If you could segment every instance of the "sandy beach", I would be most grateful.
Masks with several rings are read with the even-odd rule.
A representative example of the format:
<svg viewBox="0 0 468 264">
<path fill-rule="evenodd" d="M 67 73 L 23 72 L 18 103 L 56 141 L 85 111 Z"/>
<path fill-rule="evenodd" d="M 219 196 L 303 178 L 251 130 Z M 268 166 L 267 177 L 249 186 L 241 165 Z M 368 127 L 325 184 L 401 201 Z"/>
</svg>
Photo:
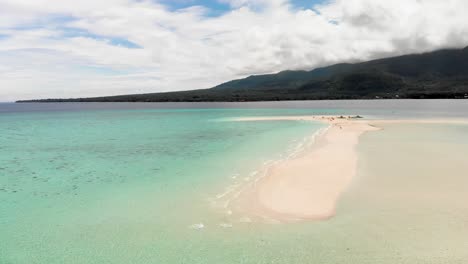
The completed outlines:
<svg viewBox="0 0 468 264">
<path fill-rule="evenodd" d="M 356 174 L 358 158 L 356 148 L 360 136 L 366 132 L 380 130 L 379 124 L 403 123 L 436 124 L 450 123 L 455 124 L 466 123 L 466 120 L 367 120 L 349 117 L 327 116 L 287 116 L 283 117 L 267 117 L 241 118 L 236 121 L 300 120 L 307 121 L 320 121 L 329 125 L 325 132 L 318 136 L 315 141 L 314 147 L 297 157 L 283 161 L 270 167 L 266 175 L 250 186 L 246 187 L 235 202 L 237 209 L 260 218 L 284 222 L 307 220 L 325 220 L 334 216 L 337 203 L 341 195 L 346 189 Z"/>
</svg>

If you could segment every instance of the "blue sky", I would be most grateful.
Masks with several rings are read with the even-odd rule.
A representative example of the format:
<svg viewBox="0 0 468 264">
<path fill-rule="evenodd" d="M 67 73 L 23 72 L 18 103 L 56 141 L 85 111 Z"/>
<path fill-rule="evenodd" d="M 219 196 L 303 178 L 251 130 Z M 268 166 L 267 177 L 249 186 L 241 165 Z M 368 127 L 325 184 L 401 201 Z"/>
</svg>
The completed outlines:
<svg viewBox="0 0 468 264">
<path fill-rule="evenodd" d="M 230 8 L 228 3 L 226 1 L 216 0 L 163 0 L 159 1 L 174 8 L 183 8 L 191 6 L 198 5 L 204 6 L 212 9 L 219 10 L 227 10 Z M 324 0 L 291 0 L 290 3 L 297 7 L 302 8 L 309 8 L 318 3 L 324 2 Z"/>
<path fill-rule="evenodd" d="M 221 14 L 228 11 L 233 8 L 225 1 L 219 0 L 163 0 L 159 1 L 173 9 L 178 9 L 185 8 L 193 6 L 203 6 L 207 8 L 212 10 L 216 14 Z M 293 7 L 298 9 L 311 8 L 315 5 L 325 2 L 325 0 L 291 0 L 290 2 Z"/>
<path fill-rule="evenodd" d="M 197 5 L 207 7 L 207 8 L 221 12 L 228 11 L 230 8 L 229 4 L 225 3 L 221 3 L 220 1 L 214 0 L 162 0 L 160 2 L 172 8 L 173 9 L 178 9 L 185 8 Z"/>
<path fill-rule="evenodd" d="M 210 10 L 207 15 L 219 16 L 234 9 L 234 8 L 225 1 L 219 0 L 162 0 L 157 3 L 161 3 L 173 10 L 177 10 L 197 6 L 202 6 Z M 73 37 L 86 37 L 106 41 L 111 45 L 115 45 L 130 48 L 142 48 L 139 45 L 123 38 L 99 36 L 88 31 L 75 28 L 60 27 L 63 31 L 62 37 L 66 38 Z M 325 2 L 325 0 L 292 0 L 288 2 L 296 9 L 313 9 L 313 6 Z M 73 21 L 73 17 L 59 17 L 53 18 L 54 22 L 58 24 L 62 24 L 65 22 Z M 40 25 L 36 25 L 36 27 L 40 27 Z M 29 28 L 34 26 L 29 25 Z"/>
</svg>

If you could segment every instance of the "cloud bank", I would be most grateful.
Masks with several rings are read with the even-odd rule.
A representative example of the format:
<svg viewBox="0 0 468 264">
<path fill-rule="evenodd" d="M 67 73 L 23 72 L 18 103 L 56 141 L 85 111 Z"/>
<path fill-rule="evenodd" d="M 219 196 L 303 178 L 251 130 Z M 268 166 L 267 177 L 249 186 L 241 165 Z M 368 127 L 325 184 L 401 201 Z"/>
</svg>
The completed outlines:
<svg viewBox="0 0 468 264">
<path fill-rule="evenodd" d="M 443 48 L 462 47 L 468 45 L 468 2 L 464 0 L 337 0 L 317 4 L 311 9 L 298 7 L 293 1 L 281 0 L 219 0 L 220 4 L 226 4 L 230 8 L 218 14 L 208 5 L 193 3 L 182 9 L 173 8 L 165 2 L 142 0 L 82 0 L 78 2 L 70 0 L 0 0 L 0 102 L 21 99 L 59 97 L 77 97 L 184 90 L 210 87 L 225 81 L 250 75 L 276 72 L 288 69 L 310 69 L 339 62 L 350 62 L 416 52 L 423 52 Z"/>
</svg>

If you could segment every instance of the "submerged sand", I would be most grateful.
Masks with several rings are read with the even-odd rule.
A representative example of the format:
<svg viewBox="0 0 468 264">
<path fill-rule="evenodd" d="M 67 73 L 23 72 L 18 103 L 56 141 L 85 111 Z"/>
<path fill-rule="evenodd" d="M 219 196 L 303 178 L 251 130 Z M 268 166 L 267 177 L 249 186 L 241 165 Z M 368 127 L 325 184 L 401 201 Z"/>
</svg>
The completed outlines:
<svg viewBox="0 0 468 264">
<path fill-rule="evenodd" d="M 316 138 L 314 147 L 297 157 L 283 161 L 270 167 L 266 175 L 244 190 L 235 200 L 236 209 L 257 217 L 284 222 L 306 220 L 322 220 L 327 219 L 335 215 L 336 207 L 341 194 L 345 191 L 357 172 L 358 155 L 356 149 L 360 136 L 366 132 L 380 130 L 377 125 L 385 123 L 466 123 L 466 121 L 454 120 L 366 120 L 347 117 L 325 116 L 288 116 L 286 117 L 261 117 L 237 119 L 237 121 L 297 120 L 319 121 L 327 123 L 329 126 L 326 131 Z"/>
</svg>

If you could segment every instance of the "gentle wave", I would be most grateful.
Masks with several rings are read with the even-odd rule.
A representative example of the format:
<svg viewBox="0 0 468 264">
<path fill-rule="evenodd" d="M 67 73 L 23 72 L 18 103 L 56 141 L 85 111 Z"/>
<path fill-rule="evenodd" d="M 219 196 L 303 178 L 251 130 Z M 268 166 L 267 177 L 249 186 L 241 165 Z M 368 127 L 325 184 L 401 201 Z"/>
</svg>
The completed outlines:
<svg viewBox="0 0 468 264">
<path fill-rule="evenodd" d="M 242 175 L 236 174 L 231 177 L 233 179 L 239 179 L 233 184 L 228 186 L 223 193 L 217 194 L 214 199 L 210 199 L 213 207 L 220 209 L 228 215 L 232 215 L 234 209 L 230 207 L 231 203 L 239 198 L 241 194 L 253 185 L 255 186 L 258 182 L 268 175 L 271 169 L 275 166 L 281 163 L 295 158 L 306 152 L 310 148 L 314 146 L 318 138 L 325 134 L 331 126 L 327 126 L 316 131 L 311 135 L 295 141 L 285 151 L 278 159 L 273 159 L 264 161 L 260 168 L 258 168 L 246 174 L 246 177 L 242 177 Z M 246 222 L 251 222 L 251 218 L 244 217 L 250 219 Z"/>
</svg>

